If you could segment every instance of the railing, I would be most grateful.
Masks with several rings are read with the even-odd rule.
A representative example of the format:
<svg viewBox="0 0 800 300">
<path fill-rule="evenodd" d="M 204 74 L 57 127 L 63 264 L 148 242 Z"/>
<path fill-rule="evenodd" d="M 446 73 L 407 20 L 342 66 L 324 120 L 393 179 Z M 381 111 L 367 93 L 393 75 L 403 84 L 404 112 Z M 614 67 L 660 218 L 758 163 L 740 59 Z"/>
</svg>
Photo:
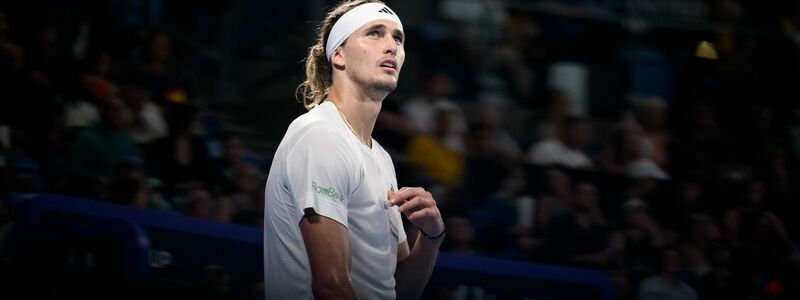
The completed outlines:
<svg viewBox="0 0 800 300">
<path fill-rule="evenodd" d="M 12 256 L 44 256 L 60 258 L 65 261 L 77 257 L 99 257 L 104 259 L 92 259 L 92 268 L 170 282 L 185 282 L 203 272 L 210 265 L 221 266 L 231 274 L 233 281 L 232 289 L 245 292 L 263 277 L 262 230 L 238 225 L 224 224 L 161 212 L 156 212 L 78 198 L 47 194 L 34 194 L 21 199 L 15 206 L 18 218 L 16 228 L 10 243 Z M 440 253 L 429 287 L 456 289 L 460 287 L 478 288 L 501 299 L 512 298 L 548 299 L 615 299 L 609 281 L 600 273 L 594 271 L 481 257 Z"/>
</svg>

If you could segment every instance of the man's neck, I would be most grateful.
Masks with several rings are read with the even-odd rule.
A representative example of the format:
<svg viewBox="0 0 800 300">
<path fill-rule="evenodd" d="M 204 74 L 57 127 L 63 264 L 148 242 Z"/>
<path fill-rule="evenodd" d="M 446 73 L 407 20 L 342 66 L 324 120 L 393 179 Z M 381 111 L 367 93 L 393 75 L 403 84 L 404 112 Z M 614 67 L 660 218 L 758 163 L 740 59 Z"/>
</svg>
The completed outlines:
<svg viewBox="0 0 800 300">
<path fill-rule="evenodd" d="M 354 85 L 335 85 L 330 88 L 328 98 L 335 103 L 341 110 L 347 120 L 356 132 L 365 139 L 370 140 L 376 120 L 382 106 L 382 102 L 388 93 L 377 92 L 373 93 L 369 93 L 360 88 L 358 88 Z"/>
</svg>

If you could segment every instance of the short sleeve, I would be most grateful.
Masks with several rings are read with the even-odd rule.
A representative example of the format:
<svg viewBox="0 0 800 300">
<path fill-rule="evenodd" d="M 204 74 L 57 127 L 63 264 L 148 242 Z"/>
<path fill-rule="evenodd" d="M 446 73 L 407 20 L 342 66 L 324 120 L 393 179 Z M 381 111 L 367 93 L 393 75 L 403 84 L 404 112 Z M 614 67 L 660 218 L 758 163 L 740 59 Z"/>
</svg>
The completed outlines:
<svg viewBox="0 0 800 300">
<path fill-rule="evenodd" d="M 300 223 L 306 209 L 311 208 L 318 214 L 330 218 L 347 227 L 347 204 L 352 193 L 352 185 L 358 166 L 350 155 L 346 144 L 335 132 L 323 127 L 311 128 L 301 137 L 286 157 L 286 168 L 288 187 L 295 201 L 296 222 Z"/>
</svg>

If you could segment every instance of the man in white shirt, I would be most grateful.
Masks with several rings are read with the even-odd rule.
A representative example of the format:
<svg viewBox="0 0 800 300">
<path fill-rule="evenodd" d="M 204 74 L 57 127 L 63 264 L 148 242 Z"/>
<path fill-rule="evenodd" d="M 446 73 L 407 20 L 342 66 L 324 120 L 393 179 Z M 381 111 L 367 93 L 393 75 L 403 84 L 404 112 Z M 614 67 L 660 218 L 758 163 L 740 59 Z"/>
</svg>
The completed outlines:
<svg viewBox="0 0 800 300">
<path fill-rule="evenodd" d="M 577 169 L 592 168 L 593 164 L 590 158 L 583 152 L 582 148 L 588 140 L 591 128 L 586 120 L 578 117 L 568 117 L 563 128 L 559 129 L 559 135 L 555 138 L 548 138 L 540 141 L 530 148 L 528 154 L 529 159 L 532 163 L 542 165 L 559 165 Z"/>
<path fill-rule="evenodd" d="M 321 24 L 317 43 L 310 48 L 306 63 L 306 80 L 298 89 L 309 112 L 293 121 L 276 152 L 265 189 L 264 259 L 265 263 L 265 292 L 268 299 L 418 299 L 430 277 L 444 233 L 444 225 L 435 201 L 430 193 L 420 188 L 398 188 L 390 155 L 370 136 L 384 98 L 396 87 L 400 70 L 405 59 L 403 27 L 397 15 L 381 2 L 360 0 L 344 2 L 331 10 Z M 401 218 L 401 212 L 421 231 L 413 249 L 409 249 Z"/>
</svg>

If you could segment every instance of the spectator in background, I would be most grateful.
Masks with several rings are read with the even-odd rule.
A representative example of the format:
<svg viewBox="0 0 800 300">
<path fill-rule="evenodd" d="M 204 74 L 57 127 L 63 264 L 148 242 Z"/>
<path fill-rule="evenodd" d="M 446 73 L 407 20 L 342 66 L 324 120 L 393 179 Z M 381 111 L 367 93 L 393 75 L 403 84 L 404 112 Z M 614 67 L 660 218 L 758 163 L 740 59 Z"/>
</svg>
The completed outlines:
<svg viewBox="0 0 800 300">
<path fill-rule="evenodd" d="M 556 262 L 575 266 L 606 269 L 618 269 L 622 267 L 623 260 L 624 240 L 621 234 L 614 232 L 606 222 L 597 204 L 596 187 L 589 183 L 582 183 L 576 186 L 577 193 L 575 202 L 571 210 L 566 214 L 554 219 L 551 223 L 548 234 L 548 246 L 550 255 Z"/>
<path fill-rule="evenodd" d="M 602 170 L 615 173 L 627 174 L 635 178 L 640 178 L 645 177 L 657 179 L 667 179 L 668 175 L 651 159 L 644 155 L 645 147 L 645 136 L 639 124 L 633 121 L 623 121 L 616 126 L 610 133 L 606 141 L 600 157 L 600 166 Z"/>
<path fill-rule="evenodd" d="M 625 247 L 626 265 L 631 271 L 634 283 L 638 283 L 642 279 L 651 273 L 658 264 L 658 249 L 667 244 L 667 238 L 648 211 L 648 207 L 643 201 L 634 198 L 627 201 L 623 204 L 623 230 L 625 238 Z"/>
<path fill-rule="evenodd" d="M 658 274 L 651 276 L 642 283 L 637 294 L 636 300 L 698 300 L 696 291 L 691 287 L 680 279 L 679 274 L 681 263 L 681 258 L 678 251 L 669 247 L 659 250 L 659 270 Z"/>
<path fill-rule="evenodd" d="M 505 175 L 513 168 L 519 167 L 518 160 L 513 160 L 514 154 L 508 153 L 504 146 L 498 144 L 497 137 L 493 135 L 497 131 L 490 125 L 483 122 L 479 122 L 472 125 L 469 132 L 468 144 L 468 150 L 465 161 L 466 165 L 464 187 L 469 190 L 467 202 L 474 206 L 479 206 L 486 199 L 488 195 L 496 190 L 501 185 Z"/>
<path fill-rule="evenodd" d="M 574 194 L 571 187 L 571 180 L 567 173 L 557 168 L 551 168 L 546 171 L 546 191 L 540 196 L 537 202 L 535 222 L 536 231 L 541 234 L 546 234 L 553 220 L 569 214 L 574 204 Z"/>
<path fill-rule="evenodd" d="M 699 215 L 706 216 L 710 212 L 705 199 L 707 193 L 703 185 L 700 183 L 699 178 L 691 178 L 695 175 L 688 175 L 684 174 L 674 181 L 673 190 L 674 196 L 657 208 L 661 212 L 662 220 L 665 226 L 681 234 L 685 235 L 691 232 L 693 227 L 694 217 Z"/>
<path fill-rule="evenodd" d="M 438 184 L 453 185 L 461 181 L 464 169 L 464 157 L 462 149 L 451 148 L 452 142 L 448 143 L 448 139 L 455 137 L 464 138 L 459 134 L 455 133 L 453 126 L 456 122 L 452 120 L 458 117 L 459 112 L 450 108 L 442 107 L 436 107 L 435 110 L 434 121 L 435 121 L 432 134 L 425 134 L 413 137 L 408 146 L 407 153 L 409 161 L 422 169 L 424 177 L 428 178 L 433 186 Z M 463 145 L 463 141 L 457 144 Z"/>
<path fill-rule="evenodd" d="M 469 214 L 478 235 L 478 248 L 483 252 L 504 257 L 520 258 L 523 253 L 519 248 L 518 240 L 522 237 L 523 232 L 517 225 L 517 213 L 518 203 L 525 195 L 525 179 L 523 170 L 519 168 L 508 168 L 505 173 L 499 174 L 499 184 L 478 204 L 474 204 Z"/>
<path fill-rule="evenodd" d="M 131 129 L 131 134 L 138 143 L 145 146 L 154 141 L 166 137 L 168 133 L 167 123 L 162 113 L 161 108 L 154 103 L 150 98 L 146 83 L 143 78 L 138 78 L 137 75 L 130 75 L 123 82 L 121 87 L 120 96 L 126 105 L 126 117 L 130 119 Z"/>
<path fill-rule="evenodd" d="M 156 103 L 163 104 L 169 103 L 174 104 L 184 104 L 188 103 L 189 85 L 189 76 L 185 74 L 179 61 L 176 56 L 175 46 L 173 42 L 173 38 L 169 33 L 162 31 L 156 31 L 150 36 L 144 56 L 141 63 L 144 67 L 140 70 L 148 78 L 148 82 L 152 84 L 153 99 Z"/>
<path fill-rule="evenodd" d="M 676 248 L 684 259 L 683 270 L 679 276 L 688 284 L 693 287 L 696 287 L 700 279 L 711 271 L 711 267 L 707 260 L 706 254 L 703 249 L 704 244 L 698 244 L 693 241 L 687 240 L 680 240 Z"/>
<path fill-rule="evenodd" d="M 125 159 L 116 175 L 110 184 L 109 193 L 107 200 L 113 203 L 144 209 L 149 209 L 161 211 L 173 211 L 172 205 L 163 198 L 157 189 L 157 181 L 147 176 L 143 160 L 139 158 Z"/>
<path fill-rule="evenodd" d="M 665 130 L 667 126 L 666 122 L 667 116 L 667 107 L 662 99 L 655 97 L 642 100 L 638 105 L 636 117 L 638 122 L 642 127 L 644 136 L 643 149 L 643 156 L 650 159 L 657 164 L 660 169 L 667 169 L 669 161 L 669 138 Z"/>
<path fill-rule="evenodd" d="M 137 157 L 141 155 L 140 149 L 129 133 L 122 129 L 126 127 L 122 114 L 124 105 L 115 99 L 101 105 L 101 121 L 80 132 L 70 146 L 70 158 L 74 175 L 79 179 L 80 183 L 72 187 L 79 188 L 78 194 L 95 198 L 105 198 L 103 187 L 107 185 L 125 158 Z"/>
<path fill-rule="evenodd" d="M 475 230 L 471 221 L 467 218 L 459 216 L 451 216 L 445 220 L 446 228 L 447 226 L 449 235 L 442 245 L 442 250 L 452 253 L 467 255 L 475 255 L 479 252 L 474 248 L 475 236 Z"/>
<path fill-rule="evenodd" d="M 710 271 L 706 273 L 698 279 L 697 289 L 700 299 L 743 299 L 737 292 L 737 287 L 734 286 L 734 275 L 730 268 L 730 264 L 732 252 L 729 244 L 721 239 L 716 239 L 707 244 L 705 249 L 706 257 L 709 261 Z"/>
<path fill-rule="evenodd" d="M 123 177 L 119 178 L 116 178 L 110 183 L 108 200 L 113 203 L 139 208 L 147 208 L 147 202 L 150 195 L 144 181 L 136 178 L 128 178 Z"/>
<path fill-rule="evenodd" d="M 182 190 L 190 186 L 201 184 L 209 185 L 213 182 L 213 171 L 204 140 L 199 134 L 199 124 L 197 120 L 197 109 L 188 105 L 176 105 L 170 113 L 168 118 L 169 122 L 168 127 L 170 131 L 170 135 L 153 142 L 148 151 L 147 160 L 149 173 L 163 180 L 166 187 L 165 194 L 169 197 L 180 194 Z"/>
<path fill-rule="evenodd" d="M 572 115 L 573 106 L 572 101 L 568 93 L 559 89 L 549 89 L 545 97 L 544 110 L 544 118 L 538 125 L 537 136 L 535 137 L 537 140 L 544 139 L 557 138 L 561 129 L 565 127 L 567 119 Z"/>
<path fill-rule="evenodd" d="M 686 131 L 683 138 L 683 145 L 690 154 L 692 159 L 698 166 L 705 167 L 713 167 L 731 158 L 731 154 L 732 144 L 730 139 L 720 126 L 715 106 L 708 103 L 700 102 L 691 105 L 689 111 Z"/>
<path fill-rule="evenodd" d="M 228 222 L 233 214 L 234 211 L 232 203 L 229 199 L 223 198 L 216 198 L 206 189 L 199 185 L 193 184 L 183 186 L 183 193 L 176 197 L 175 201 L 178 207 L 181 207 L 184 214 L 191 217 L 220 222 Z"/>
<path fill-rule="evenodd" d="M 494 105 L 485 104 L 479 109 L 477 125 L 473 127 L 480 128 L 480 140 L 484 142 L 485 151 L 501 156 L 504 160 L 512 162 L 519 162 L 522 158 L 522 152 L 520 146 L 512 136 L 503 126 L 501 114 Z"/>
<path fill-rule="evenodd" d="M 15 134 L 21 136 L 15 146 L 34 159 L 43 159 L 47 154 L 53 133 L 58 129 L 63 109 L 63 105 L 50 84 L 50 80 L 44 77 L 41 72 L 36 72 L 30 69 L 30 55 L 24 49 L 7 40 L 0 48 L 0 99 L 0 124 L 7 124 Z"/>
<path fill-rule="evenodd" d="M 235 167 L 231 178 L 234 185 L 234 191 L 226 196 L 233 206 L 233 212 L 230 220 L 235 223 L 254 226 L 259 226 L 262 222 L 264 202 L 263 201 L 263 187 L 266 181 L 266 176 L 253 167 L 247 164 L 240 164 Z"/>
<path fill-rule="evenodd" d="M 111 79 L 112 70 L 116 65 L 112 56 L 107 52 L 102 51 L 90 58 L 87 64 L 86 70 L 82 76 L 82 80 L 85 88 L 94 99 L 99 102 L 103 102 L 108 101 L 111 97 L 115 96 L 118 87 Z"/>
<path fill-rule="evenodd" d="M 423 134 L 434 135 L 441 135 L 441 121 L 446 121 L 447 132 L 439 138 L 444 146 L 450 149 L 463 153 L 465 150 L 464 139 L 467 129 L 467 125 L 465 116 L 459 105 L 448 98 L 452 93 L 452 82 L 445 72 L 435 71 L 423 77 L 424 92 L 421 96 L 413 98 L 406 102 L 402 109 L 405 116 L 409 123 L 419 132 Z M 449 114 L 446 120 L 441 119 L 439 113 L 446 110 Z"/>
<path fill-rule="evenodd" d="M 267 175 L 264 171 L 265 166 L 250 159 L 246 149 L 241 138 L 232 134 L 228 134 L 223 139 L 223 149 L 221 157 L 215 161 L 214 165 L 217 181 L 220 185 L 223 193 L 231 193 L 236 190 L 237 182 L 236 174 L 237 170 L 245 167 L 253 169 L 262 175 Z"/>
<path fill-rule="evenodd" d="M 636 160 L 642 156 L 642 138 L 641 131 L 638 124 L 629 121 L 617 124 L 610 132 L 604 144 L 600 159 L 600 168 L 604 171 L 616 173 L 625 173 L 630 165 Z"/>
<path fill-rule="evenodd" d="M 742 210 L 739 214 L 737 224 L 735 228 L 734 261 L 737 271 L 758 280 L 770 279 L 776 271 L 792 257 L 798 255 L 797 244 L 790 239 L 782 222 L 775 214 L 762 210 Z"/>
<path fill-rule="evenodd" d="M 112 96 L 114 88 L 112 83 L 107 76 L 111 65 L 111 57 L 104 53 L 90 59 L 86 64 L 85 69 L 80 78 L 83 92 L 81 96 L 66 104 L 65 109 L 65 127 L 70 131 L 79 130 L 86 127 L 99 120 L 99 113 L 97 107 L 97 103 L 102 102 L 108 102 Z"/>
<path fill-rule="evenodd" d="M 580 169 L 593 168 L 592 160 L 584 153 L 584 147 L 588 144 L 592 129 L 588 120 L 578 117 L 568 117 L 564 122 L 564 126 L 558 130 L 558 135 L 553 138 L 548 138 L 540 141 L 531 147 L 528 152 L 528 158 L 532 163 L 540 165 L 555 165 L 564 166 L 570 168 Z"/>
</svg>

